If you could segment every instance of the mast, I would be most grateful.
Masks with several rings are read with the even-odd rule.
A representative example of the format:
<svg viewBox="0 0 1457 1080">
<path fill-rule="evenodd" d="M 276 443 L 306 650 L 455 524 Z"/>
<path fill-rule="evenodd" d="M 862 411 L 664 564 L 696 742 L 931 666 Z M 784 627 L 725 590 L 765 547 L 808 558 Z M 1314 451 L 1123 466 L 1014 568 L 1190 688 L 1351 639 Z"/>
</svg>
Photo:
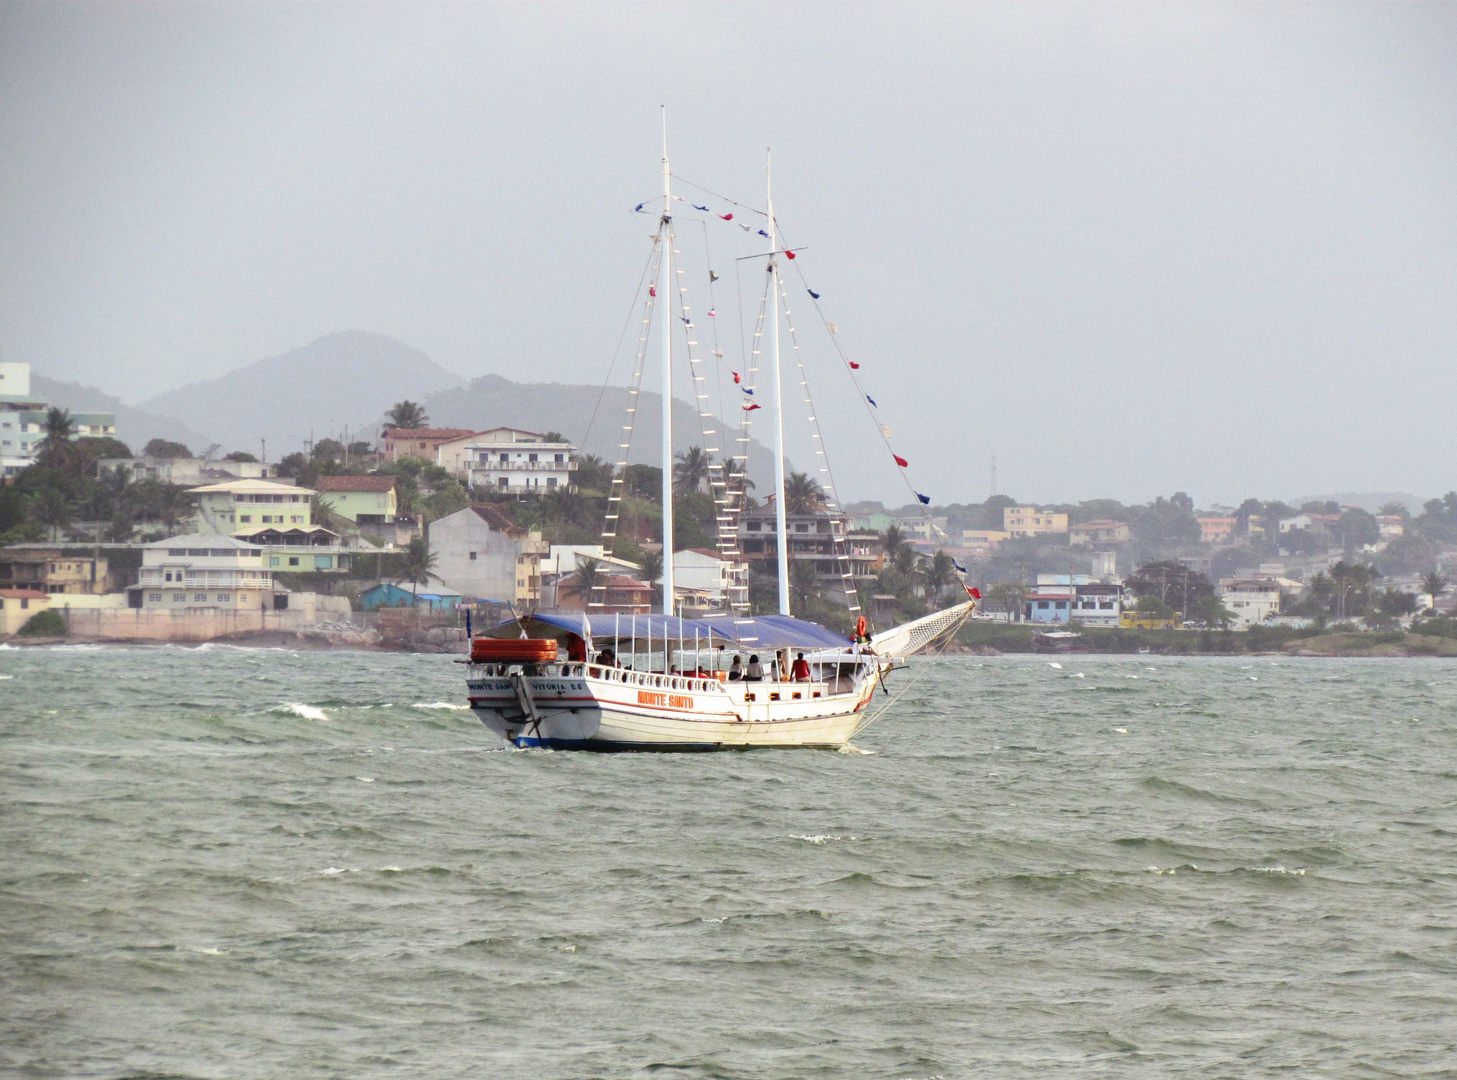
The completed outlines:
<svg viewBox="0 0 1457 1080">
<path fill-rule="evenodd" d="M 672 330 L 671 277 L 671 206 L 670 171 L 667 144 L 666 110 L 662 108 L 663 144 L 663 210 L 661 224 L 662 246 L 658 292 L 664 309 L 661 315 L 662 433 L 662 549 L 663 614 L 672 615 L 674 607 L 674 567 L 673 462 L 671 408 L 672 396 L 671 347 Z"/>
<path fill-rule="evenodd" d="M 773 294 L 771 330 L 771 350 L 772 394 L 775 419 L 774 439 L 776 516 L 778 538 L 777 557 L 779 614 L 790 615 L 790 607 L 787 515 L 785 501 L 784 434 L 780 350 L 780 293 L 777 266 L 777 232 L 772 200 L 772 153 L 766 150 L 766 183 L 768 228 L 770 236 L 770 250 L 769 269 Z"/>
</svg>

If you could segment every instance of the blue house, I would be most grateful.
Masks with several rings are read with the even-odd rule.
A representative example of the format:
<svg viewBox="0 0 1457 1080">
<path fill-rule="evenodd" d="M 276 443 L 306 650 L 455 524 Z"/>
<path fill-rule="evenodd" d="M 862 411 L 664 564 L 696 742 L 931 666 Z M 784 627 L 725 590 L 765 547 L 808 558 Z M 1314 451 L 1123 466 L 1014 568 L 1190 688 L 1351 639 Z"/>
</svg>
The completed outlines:
<svg viewBox="0 0 1457 1080">
<path fill-rule="evenodd" d="M 463 601 L 463 596 L 456 594 L 425 592 L 414 593 L 391 583 L 382 583 L 361 594 L 359 600 L 362 610 L 374 610 L 386 607 L 422 607 L 441 610 L 450 610 Z"/>
</svg>

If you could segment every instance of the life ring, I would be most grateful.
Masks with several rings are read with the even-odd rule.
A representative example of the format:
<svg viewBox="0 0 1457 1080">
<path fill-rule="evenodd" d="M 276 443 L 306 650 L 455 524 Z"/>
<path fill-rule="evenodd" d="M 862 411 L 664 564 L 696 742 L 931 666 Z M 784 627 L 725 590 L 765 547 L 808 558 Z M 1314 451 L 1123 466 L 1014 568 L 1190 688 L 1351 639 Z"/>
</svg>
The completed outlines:
<svg viewBox="0 0 1457 1080">
<path fill-rule="evenodd" d="M 867 639 L 867 623 L 865 618 L 862 614 L 857 620 L 853 641 L 862 642 Z"/>
</svg>

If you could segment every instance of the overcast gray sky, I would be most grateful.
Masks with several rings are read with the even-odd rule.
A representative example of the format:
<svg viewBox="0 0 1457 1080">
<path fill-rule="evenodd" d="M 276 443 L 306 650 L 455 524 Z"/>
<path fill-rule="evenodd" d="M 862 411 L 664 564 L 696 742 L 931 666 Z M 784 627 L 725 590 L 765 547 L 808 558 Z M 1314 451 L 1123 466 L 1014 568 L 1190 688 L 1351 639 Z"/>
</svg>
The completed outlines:
<svg viewBox="0 0 1457 1080">
<path fill-rule="evenodd" d="M 600 383 L 641 270 L 652 221 L 627 211 L 658 188 L 658 105 L 668 105 L 676 173 L 760 206 L 764 147 L 774 147 L 776 210 L 872 394 L 919 486 L 940 502 L 985 499 L 990 455 L 998 455 L 1001 490 L 1027 499 L 1146 498 L 1186 488 L 1200 504 L 1328 490 L 1406 489 L 1425 495 L 1457 487 L 1457 364 L 1457 6 L 1437 5 L 922 5 L 8 4 L 0 18 L 0 350 L 50 375 L 89 382 L 132 401 L 287 350 L 333 330 L 360 328 L 395 335 L 461 375 Z M 842 494 L 903 501 L 906 492 L 819 334 L 804 349 Z M 797 461 L 809 455 L 795 408 L 789 446 Z M 793 290 L 796 324 L 810 320 Z"/>
</svg>

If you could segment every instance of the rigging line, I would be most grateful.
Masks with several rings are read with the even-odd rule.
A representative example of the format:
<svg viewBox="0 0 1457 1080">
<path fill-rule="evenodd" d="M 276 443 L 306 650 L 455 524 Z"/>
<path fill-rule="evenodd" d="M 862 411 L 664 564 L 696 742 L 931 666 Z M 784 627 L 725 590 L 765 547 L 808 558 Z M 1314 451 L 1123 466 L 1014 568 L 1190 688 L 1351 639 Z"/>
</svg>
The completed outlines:
<svg viewBox="0 0 1457 1080">
<path fill-rule="evenodd" d="M 675 173 L 671 174 L 674 178 L 687 185 L 741 209 L 754 213 L 767 218 L 767 212 L 742 203 L 693 182 Z"/>
<path fill-rule="evenodd" d="M 644 284 L 648 279 L 649 272 L 654 266 L 657 249 L 656 243 L 649 251 L 642 275 L 631 303 L 617 344 L 614 349 L 608 371 L 601 388 L 585 433 L 582 438 L 582 446 L 584 450 L 592 431 L 617 361 L 620 357 L 622 345 L 637 309 L 638 301 L 642 294 Z"/>
<path fill-rule="evenodd" d="M 803 398 L 809 411 L 808 417 L 814 441 L 819 445 L 815 453 L 824 461 L 820 468 L 827 478 L 832 509 L 839 515 L 843 513 L 824 440 L 809 386 L 808 378 L 789 305 L 788 296 L 781 283 L 781 295 L 793 353 L 800 376 Z M 859 597 L 854 585 L 847 541 L 836 519 L 831 520 L 832 554 L 839 565 L 841 584 L 847 598 L 847 609 L 852 612 L 860 612 Z"/>
<path fill-rule="evenodd" d="M 852 739 L 880 718 L 893 707 L 931 670 L 944 660 L 946 651 L 971 614 L 969 609 L 956 624 L 947 631 L 941 646 L 928 663 L 922 666 L 900 690 L 872 714 L 868 714 L 865 719 L 853 729 L 847 739 Z M 884 673 L 880 679 L 884 686 Z"/>
<path fill-rule="evenodd" d="M 712 317 L 713 352 L 715 359 L 715 374 L 714 391 L 717 401 L 717 417 L 720 426 L 726 433 L 727 429 L 724 410 L 724 397 L 722 377 L 722 350 L 718 333 L 717 315 Z M 706 221 L 700 221 L 704 236 L 705 259 L 709 276 L 708 288 L 711 312 L 716 312 L 716 294 L 714 288 L 711 251 Z"/>
<path fill-rule="evenodd" d="M 869 398 L 862 387 L 841 346 L 835 333 L 830 332 L 830 322 L 826 317 L 819 299 L 811 296 L 815 308 L 836 352 L 843 362 L 844 369 L 852 381 L 877 433 L 894 458 L 895 452 L 884 429 L 879 422 L 874 407 L 870 406 Z M 919 506 L 930 523 L 930 507 L 920 502 L 918 495 L 905 470 L 897 465 L 897 470 L 913 497 L 913 501 Z M 808 293 L 809 287 L 802 269 L 796 261 L 795 270 Z"/>
</svg>

